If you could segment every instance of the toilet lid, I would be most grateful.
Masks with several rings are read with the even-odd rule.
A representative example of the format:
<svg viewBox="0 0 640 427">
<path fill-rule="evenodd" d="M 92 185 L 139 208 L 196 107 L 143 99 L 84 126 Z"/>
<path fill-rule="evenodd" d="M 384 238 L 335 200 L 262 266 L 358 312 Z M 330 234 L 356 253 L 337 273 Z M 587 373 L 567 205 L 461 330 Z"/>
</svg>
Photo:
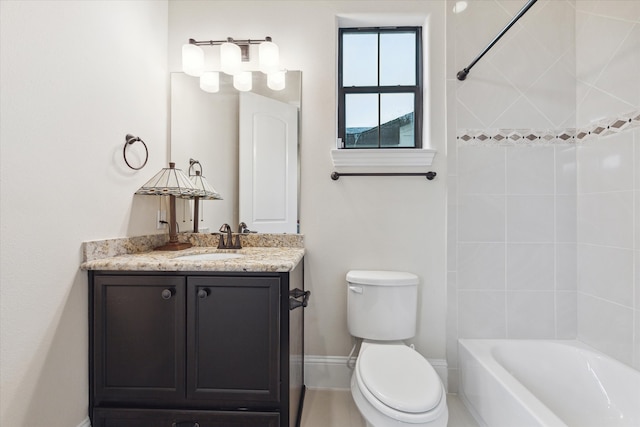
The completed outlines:
<svg viewBox="0 0 640 427">
<path fill-rule="evenodd" d="M 428 412 L 438 405 L 442 397 L 442 389 L 440 379 L 430 363 L 417 352 L 411 348 L 404 345 L 374 345 L 366 348 L 359 357 L 358 370 L 363 383 L 373 396 L 386 405 L 397 410 L 410 413 L 417 413 Z"/>
</svg>

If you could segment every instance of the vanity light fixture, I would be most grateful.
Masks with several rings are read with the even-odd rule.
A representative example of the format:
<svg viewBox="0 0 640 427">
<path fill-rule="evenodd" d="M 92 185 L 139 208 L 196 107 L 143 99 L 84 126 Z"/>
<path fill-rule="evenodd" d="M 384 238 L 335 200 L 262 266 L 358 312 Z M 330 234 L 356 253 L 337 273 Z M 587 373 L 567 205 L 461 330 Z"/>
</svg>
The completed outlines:
<svg viewBox="0 0 640 427">
<path fill-rule="evenodd" d="M 155 248 L 155 250 L 169 251 L 186 249 L 192 246 L 190 243 L 182 243 L 178 241 L 177 233 L 175 197 L 186 198 L 191 198 L 200 192 L 192 183 L 190 179 L 179 169 L 175 169 L 175 163 L 171 162 L 168 168 L 164 168 L 133 194 L 146 195 L 169 196 L 170 200 L 169 216 L 168 220 L 169 226 L 169 242 L 164 245 Z"/>
<path fill-rule="evenodd" d="M 204 71 L 204 52 L 201 46 L 220 46 L 220 71 L 233 76 L 233 86 L 240 91 L 250 91 L 252 87 L 252 72 L 241 63 L 250 61 L 250 45 L 258 44 L 258 69 L 267 75 L 269 88 L 273 90 L 282 90 L 285 86 L 285 71 L 279 68 L 279 48 L 268 36 L 263 39 L 252 39 L 236 40 L 230 37 L 225 40 L 217 40 L 199 41 L 192 39 L 182 47 L 182 67 L 185 74 L 200 78 L 200 86 L 202 90 L 212 93 L 219 92 L 219 73 L 215 71 Z"/>
<path fill-rule="evenodd" d="M 189 178 L 194 186 L 197 190 L 197 193 L 193 195 L 194 205 L 194 227 L 193 232 L 198 233 L 199 209 L 199 199 L 208 200 L 223 200 L 222 196 L 211 186 L 202 174 L 202 167 L 199 161 L 192 159 L 189 160 L 190 165 L 189 170 Z M 195 175 L 191 175 L 191 171 L 197 164 L 200 168 L 200 170 L 196 170 Z"/>
</svg>

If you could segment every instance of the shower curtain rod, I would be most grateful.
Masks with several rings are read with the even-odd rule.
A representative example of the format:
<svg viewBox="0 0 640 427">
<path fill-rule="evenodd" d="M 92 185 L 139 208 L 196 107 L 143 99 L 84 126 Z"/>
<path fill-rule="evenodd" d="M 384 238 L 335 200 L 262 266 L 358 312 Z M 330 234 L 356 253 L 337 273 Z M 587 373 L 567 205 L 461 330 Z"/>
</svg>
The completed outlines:
<svg viewBox="0 0 640 427">
<path fill-rule="evenodd" d="M 465 68 L 457 73 L 457 79 L 461 81 L 465 80 L 470 70 L 497 42 L 516 22 L 516 21 L 522 17 L 537 0 L 529 0 L 527 3 L 507 25 L 503 29 L 489 44 L 483 51 L 480 55 L 479 55 Z"/>
</svg>

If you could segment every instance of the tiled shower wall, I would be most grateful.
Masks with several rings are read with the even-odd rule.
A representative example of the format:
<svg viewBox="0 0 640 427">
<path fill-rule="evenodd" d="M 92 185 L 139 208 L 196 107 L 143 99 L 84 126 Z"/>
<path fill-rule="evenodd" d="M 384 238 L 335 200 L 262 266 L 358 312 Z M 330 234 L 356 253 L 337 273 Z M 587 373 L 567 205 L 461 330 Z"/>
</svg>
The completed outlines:
<svg viewBox="0 0 640 427">
<path fill-rule="evenodd" d="M 447 353 L 451 392 L 457 388 L 457 339 L 465 337 L 490 338 L 579 338 L 629 363 L 638 358 L 639 308 L 638 271 L 638 203 L 639 145 L 634 112 L 640 112 L 639 56 L 637 19 L 629 21 L 628 16 L 640 17 L 640 1 L 538 1 L 530 10 L 473 69 L 465 82 L 455 81 L 455 73 L 468 64 L 526 2 L 522 1 L 495 0 L 472 3 L 462 15 L 448 14 L 448 38 L 456 42 L 448 51 L 449 134 L 457 137 L 449 140 L 448 283 Z M 618 152 L 623 169 L 613 166 Z M 619 29 L 612 35 L 606 26 L 614 24 Z M 608 144 L 613 139 L 624 141 L 617 144 Z M 624 267 L 622 274 L 614 266 Z M 625 92 L 623 97 L 613 90 Z"/>
<path fill-rule="evenodd" d="M 600 135 L 588 137 L 577 145 L 577 181 L 578 185 L 577 208 L 577 311 L 578 339 L 640 370 L 640 129 L 632 127 L 636 122 L 640 123 L 640 2 L 580 1 L 576 3 L 577 101 L 577 127 L 596 128 Z M 599 125 L 603 117 L 620 117 L 618 122 Z"/>
</svg>

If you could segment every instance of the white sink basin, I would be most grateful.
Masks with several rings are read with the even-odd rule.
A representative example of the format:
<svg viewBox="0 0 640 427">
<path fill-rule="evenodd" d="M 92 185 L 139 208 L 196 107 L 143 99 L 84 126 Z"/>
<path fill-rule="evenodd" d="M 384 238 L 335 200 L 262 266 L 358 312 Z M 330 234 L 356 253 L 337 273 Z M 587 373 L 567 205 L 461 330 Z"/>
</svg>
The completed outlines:
<svg viewBox="0 0 640 427">
<path fill-rule="evenodd" d="M 227 253 L 204 253 L 202 254 L 196 254 L 179 256 L 173 259 L 184 261 L 213 261 L 231 259 L 240 258 L 245 256 L 241 254 Z"/>
</svg>

